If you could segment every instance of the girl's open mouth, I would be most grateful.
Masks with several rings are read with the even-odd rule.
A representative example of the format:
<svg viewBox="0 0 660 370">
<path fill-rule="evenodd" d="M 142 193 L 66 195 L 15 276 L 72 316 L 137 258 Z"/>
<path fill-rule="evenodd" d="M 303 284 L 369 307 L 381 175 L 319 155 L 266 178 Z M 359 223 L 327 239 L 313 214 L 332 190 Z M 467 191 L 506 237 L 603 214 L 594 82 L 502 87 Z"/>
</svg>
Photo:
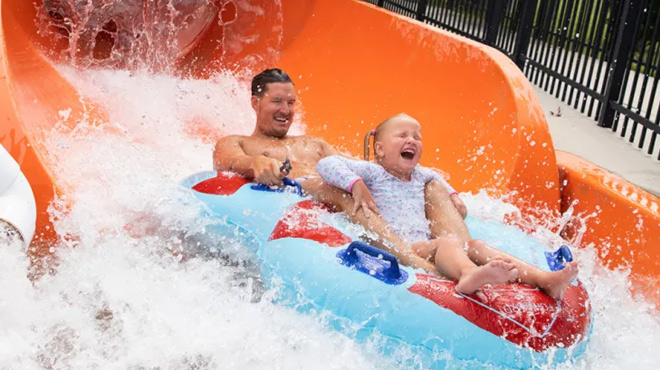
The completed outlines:
<svg viewBox="0 0 660 370">
<path fill-rule="evenodd" d="M 414 158 L 415 154 L 416 153 L 412 150 L 405 150 L 401 152 L 401 155 L 404 159 L 411 160 Z"/>
</svg>

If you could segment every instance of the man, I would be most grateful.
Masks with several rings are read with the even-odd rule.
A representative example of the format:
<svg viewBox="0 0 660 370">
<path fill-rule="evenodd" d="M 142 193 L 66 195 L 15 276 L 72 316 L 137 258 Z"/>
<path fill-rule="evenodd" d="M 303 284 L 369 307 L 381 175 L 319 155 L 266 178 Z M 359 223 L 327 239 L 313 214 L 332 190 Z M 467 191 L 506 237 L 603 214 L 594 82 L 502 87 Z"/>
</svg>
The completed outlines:
<svg viewBox="0 0 660 370">
<path fill-rule="evenodd" d="M 336 150 L 320 138 L 309 136 L 287 136 L 288 131 L 293 119 L 296 100 L 296 94 L 293 82 L 285 72 L 279 69 L 267 69 L 253 78 L 251 104 L 257 115 L 255 129 L 251 136 L 232 135 L 224 137 L 217 142 L 214 153 L 214 166 L 216 171 L 232 171 L 256 182 L 272 185 L 280 185 L 285 175 L 297 179 L 304 189 L 317 200 L 331 205 L 348 214 L 352 221 L 360 224 L 377 235 L 375 243 L 396 255 L 403 264 L 425 269 L 430 272 L 437 273 L 432 264 L 414 253 L 407 244 L 395 234 L 379 215 L 374 201 L 364 183 L 360 182 L 352 190 L 354 197 L 360 201 L 356 203 L 351 195 L 333 186 L 325 184 L 318 176 L 315 167 L 318 161 L 327 156 L 339 154 Z M 449 209 L 455 217 L 436 224 L 446 230 L 459 230 L 462 239 L 468 240 L 469 235 L 446 190 L 443 186 L 438 186 L 428 197 L 431 201 L 429 208 Z M 290 169 L 283 164 L 288 161 L 291 165 Z"/>
<path fill-rule="evenodd" d="M 235 172 L 253 181 L 270 185 L 280 185 L 283 177 L 289 175 L 294 178 L 316 176 L 315 165 L 321 158 L 338 153 L 321 138 L 309 136 L 287 136 L 288 131 L 293 119 L 296 96 L 294 84 L 284 71 L 277 69 L 268 69 L 253 78 L 251 104 L 257 115 L 255 129 L 251 136 L 232 135 L 221 138 L 216 145 L 214 155 L 215 170 Z M 291 173 L 279 170 L 288 157 L 292 167 Z"/>
</svg>

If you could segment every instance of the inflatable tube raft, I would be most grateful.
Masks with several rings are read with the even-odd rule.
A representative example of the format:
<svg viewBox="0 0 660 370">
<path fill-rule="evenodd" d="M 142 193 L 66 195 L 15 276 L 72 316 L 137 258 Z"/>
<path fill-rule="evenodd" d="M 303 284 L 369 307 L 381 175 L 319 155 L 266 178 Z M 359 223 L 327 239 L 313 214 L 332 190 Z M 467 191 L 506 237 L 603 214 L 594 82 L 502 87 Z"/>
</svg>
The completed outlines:
<svg viewBox="0 0 660 370">
<path fill-rule="evenodd" d="M 387 353 L 395 346 L 407 345 L 427 367 L 443 368 L 447 357 L 443 352 L 450 352 L 451 358 L 510 368 L 528 368 L 538 364 L 563 362 L 581 355 L 585 348 L 591 320 L 588 296 L 581 283 L 576 283 L 569 288 L 561 302 L 557 302 L 534 288 L 520 284 L 503 285 L 483 288 L 485 299 L 458 294 L 455 290 L 455 282 L 441 279 L 398 264 L 395 257 L 381 250 L 358 241 L 347 227 L 331 226 L 330 216 L 323 205 L 297 194 L 299 189 L 274 191 L 262 185 L 249 183 L 241 177 L 227 173 L 203 172 L 188 177 L 182 184 L 207 205 L 209 211 L 226 221 L 218 232 L 231 232 L 252 248 L 260 263 L 262 277 L 267 286 L 279 289 L 280 301 L 303 312 L 331 312 L 330 324 L 360 340 L 377 332 L 383 339 L 382 350 Z M 564 248 L 550 256 L 534 239 L 511 227 L 468 218 L 468 227 L 473 236 L 491 243 L 522 259 L 548 269 L 548 260 L 556 266 L 569 257 Z M 358 330 L 343 330 L 350 325 Z"/>
<path fill-rule="evenodd" d="M 16 230 L 20 235 L 26 246 L 30 243 L 35 232 L 36 220 L 36 204 L 32 190 L 27 180 L 21 171 L 17 163 L 5 149 L 1 144 L 0 146 L 0 221 L 8 224 Z"/>
</svg>

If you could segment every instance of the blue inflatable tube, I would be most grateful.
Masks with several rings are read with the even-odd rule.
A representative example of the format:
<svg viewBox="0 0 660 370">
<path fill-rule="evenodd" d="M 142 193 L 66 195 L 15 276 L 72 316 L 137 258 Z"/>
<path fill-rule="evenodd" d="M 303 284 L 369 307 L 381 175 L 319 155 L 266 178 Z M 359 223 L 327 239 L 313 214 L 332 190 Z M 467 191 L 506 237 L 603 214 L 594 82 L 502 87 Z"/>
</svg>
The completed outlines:
<svg viewBox="0 0 660 370">
<path fill-rule="evenodd" d="M 484 288 L 482 297 L 460 295 L 454 290 L 455 282 L 438 278 L 399 264 L 394 256 L 362 242 L 345 227 L 328 225 L 323 206 L 300 195 L 295 187 L 275 191 L 250 183 L 237 176 L 223 173 L 203 172 L 188 177 L 181 183 L 206 205 L 211 213 L 225 221 L 215 231 L 239 236 L 244 244 L 251 248 L 260 264 L 261 275 L 268 288 L 278 288 L 280 302 L 303 312 L 328 312 L 331 326 L 361 341 L 378 333 L 382 339 L 381 350 L 385 354 L 404 346 L 413 352 L 415 358 L 429 368 L 445 368 L 447 357 L 459 360 L 504 368 L 528 368 L 543 364 L 564 362 L 578 357 L 584 352 L 591 323 L 591 317 L 588 296 L 581 283 L 576 283 L 569 288 L 561 302 L 557 302 L 536 289 L 522 284 L 510 284 Z M 468 217 L 466 221 L 472 235 L 541 268 L 560 268 L 563 261 L 570 260 L 570 251 L 565 248 L 551 254 L 534 239 L 512 227 Z"/>
</svg>

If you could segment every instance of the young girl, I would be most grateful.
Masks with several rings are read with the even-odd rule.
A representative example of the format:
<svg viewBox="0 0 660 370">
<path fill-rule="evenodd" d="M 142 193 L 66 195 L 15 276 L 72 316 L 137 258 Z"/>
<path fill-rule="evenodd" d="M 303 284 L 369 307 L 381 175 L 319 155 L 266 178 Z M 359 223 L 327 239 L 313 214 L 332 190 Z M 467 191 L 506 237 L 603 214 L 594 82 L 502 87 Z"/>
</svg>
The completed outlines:
<svg viewBox="0 0 660 370">
<path fill-rule="evenodd" d="M 438 272 L 458 281 L 456 288 L 460 293 L 473 294 L 485 284 L 497 284 L 518 281 L 539 287 L 552 297 L 558 299 L 577 275 L 577 264 L 573 262 L 566 265 L 565 269 L 555 272 L 544 271 L 493 248 L 478 240 L 470 240 L 469 233 L 450 196 L 455 191 L 436 172 L 418 165 L 422 153 L 421 126 L 416 120 L 406 114 L 400 114 L 384 121 L 373 131 L 375 163 L 353 160 L 338 156 L 327 157 L 318 162 L 317 171 L 326 182 L 353 194 L 354 204 L 374 208 L 398 235 L 407 242 L 416 254 L 434 263 Z M 430 210 L 427 200 L 431 190 L 439 205 Z M 403 251 L 392 251 L 399 257 Z M 467 254 L 464 247 L 467 243 Z"/>
</svg>

